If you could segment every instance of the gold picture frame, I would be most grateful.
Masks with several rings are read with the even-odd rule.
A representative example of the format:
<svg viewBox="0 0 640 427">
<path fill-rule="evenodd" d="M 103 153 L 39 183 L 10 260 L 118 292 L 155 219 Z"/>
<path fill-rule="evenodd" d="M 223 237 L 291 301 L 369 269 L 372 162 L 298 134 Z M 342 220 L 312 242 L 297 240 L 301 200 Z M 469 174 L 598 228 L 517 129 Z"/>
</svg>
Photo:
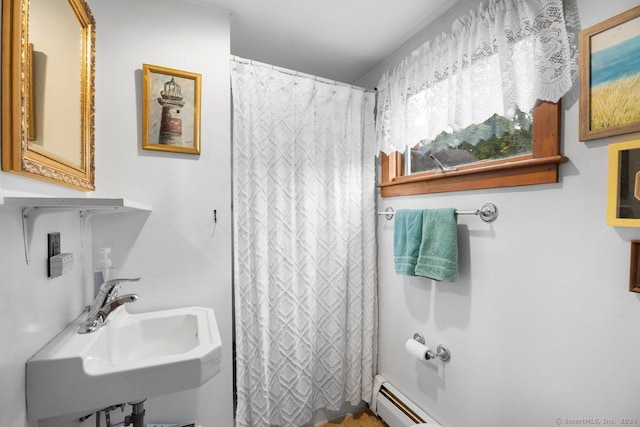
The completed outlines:
<svg viewBox="0 0 640 427">
<path fill-rule="evenodd" d="M 143 126 L 142 149 L 192 154 L 200 154 L 200 117 L 201 95 L 201 74 L 178 70 L 143 63 Z"/>
<path fill-rule="evenodd" d="M 70 0 L 62 2 L 44 2 L 32 3 L 28 0 L 2 0 L 2 171 L 8 172 L 83 191 L 95 191 L 95 19 L 86 0 Z M 58 26 L 67 31 L 57 31 Z"/>
<path fill-rule="evenodd" d="M 617 226 L 640 227 L 640 139 L 619 143 L 609 144 L 607 209 L 607 225 Z"/>
<path fill-rule="evenodd" d="M 640 63 L 636 60 L 640 39 L 640 5 L 580 32 L 579 39 L 581 89 L 580 94 L 579 140 L 583 141 L 640 131 L 640 104 L 637 100 L 637 88 L 640 83 Z"/>
</svg>

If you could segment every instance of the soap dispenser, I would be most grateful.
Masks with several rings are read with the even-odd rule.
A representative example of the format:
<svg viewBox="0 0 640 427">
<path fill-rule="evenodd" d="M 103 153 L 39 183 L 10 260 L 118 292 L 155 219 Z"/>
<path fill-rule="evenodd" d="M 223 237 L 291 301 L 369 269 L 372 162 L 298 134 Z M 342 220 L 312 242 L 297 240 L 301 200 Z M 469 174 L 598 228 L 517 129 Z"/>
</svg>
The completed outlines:
<svg viewBox="0 0 640 427">
<path fill-rule="evenodd" d="M 99 248 L 99 256 L 96 268 L 94 274 L 94 292 L 96 295 L 100 287 L 105 281 L 115 278 L 115 269 L 112 265 L 111 259 L 109 259 L 109 255 L 111 251 L 109 247 Z"/>
</svg>

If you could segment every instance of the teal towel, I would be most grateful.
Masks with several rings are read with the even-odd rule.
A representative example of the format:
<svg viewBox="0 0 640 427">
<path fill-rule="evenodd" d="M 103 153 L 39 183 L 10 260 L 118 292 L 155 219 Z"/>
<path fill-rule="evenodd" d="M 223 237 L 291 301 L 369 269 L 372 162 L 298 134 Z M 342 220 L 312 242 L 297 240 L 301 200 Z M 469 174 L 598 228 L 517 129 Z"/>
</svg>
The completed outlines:
<svg viewBox="0 0 640 427">
<path fill-rule="evenodd" d="M 416 275 L 415 269 L 418 258 L 422 236 L 423 218 L 423 210 L 398 210 L 394 216 L 394 260 L 395 270 L 397 274 L 412 276 Z"/>
<path fill-rule="evenodd" d="M 423 211 L 422 237 L 417 264 L 415 270 L 415 275 L 427 277 L 435 280 L 452 282 L 457 278 L 458 264 L 457 225 L 456 209 L 450 208 Z"/>
</svg>

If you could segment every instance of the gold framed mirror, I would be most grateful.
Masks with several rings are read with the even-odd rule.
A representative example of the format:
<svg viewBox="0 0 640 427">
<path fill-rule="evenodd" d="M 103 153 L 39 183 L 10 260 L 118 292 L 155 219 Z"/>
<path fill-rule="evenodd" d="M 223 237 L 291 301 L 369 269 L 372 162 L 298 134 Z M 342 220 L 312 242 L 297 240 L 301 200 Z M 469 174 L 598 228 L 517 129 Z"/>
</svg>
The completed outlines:
<svg viewBox="0 0 640 427">
<path fill-rule="evenodd" d="M 2 0 L 2 170 L 86 191 L 95 190 L 94 146 L 95 142 L 95 21 L 86 0 Z"/>
</svg>

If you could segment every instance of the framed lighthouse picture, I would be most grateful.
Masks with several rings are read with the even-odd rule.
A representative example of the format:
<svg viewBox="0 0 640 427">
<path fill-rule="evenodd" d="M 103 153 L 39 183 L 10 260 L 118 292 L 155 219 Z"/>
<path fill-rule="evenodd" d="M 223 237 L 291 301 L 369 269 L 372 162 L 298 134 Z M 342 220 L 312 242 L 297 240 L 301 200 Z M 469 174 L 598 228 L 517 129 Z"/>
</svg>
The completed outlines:
<svg viewBox="0 0 640 427">
<path fill-rule="evenodd" d="M 143 126 L 142 149 L 194 154 L 200 154 L 200 115 L 201 93 L 201 74 L 193 73 L 143 63 Z"/>
</svg>

